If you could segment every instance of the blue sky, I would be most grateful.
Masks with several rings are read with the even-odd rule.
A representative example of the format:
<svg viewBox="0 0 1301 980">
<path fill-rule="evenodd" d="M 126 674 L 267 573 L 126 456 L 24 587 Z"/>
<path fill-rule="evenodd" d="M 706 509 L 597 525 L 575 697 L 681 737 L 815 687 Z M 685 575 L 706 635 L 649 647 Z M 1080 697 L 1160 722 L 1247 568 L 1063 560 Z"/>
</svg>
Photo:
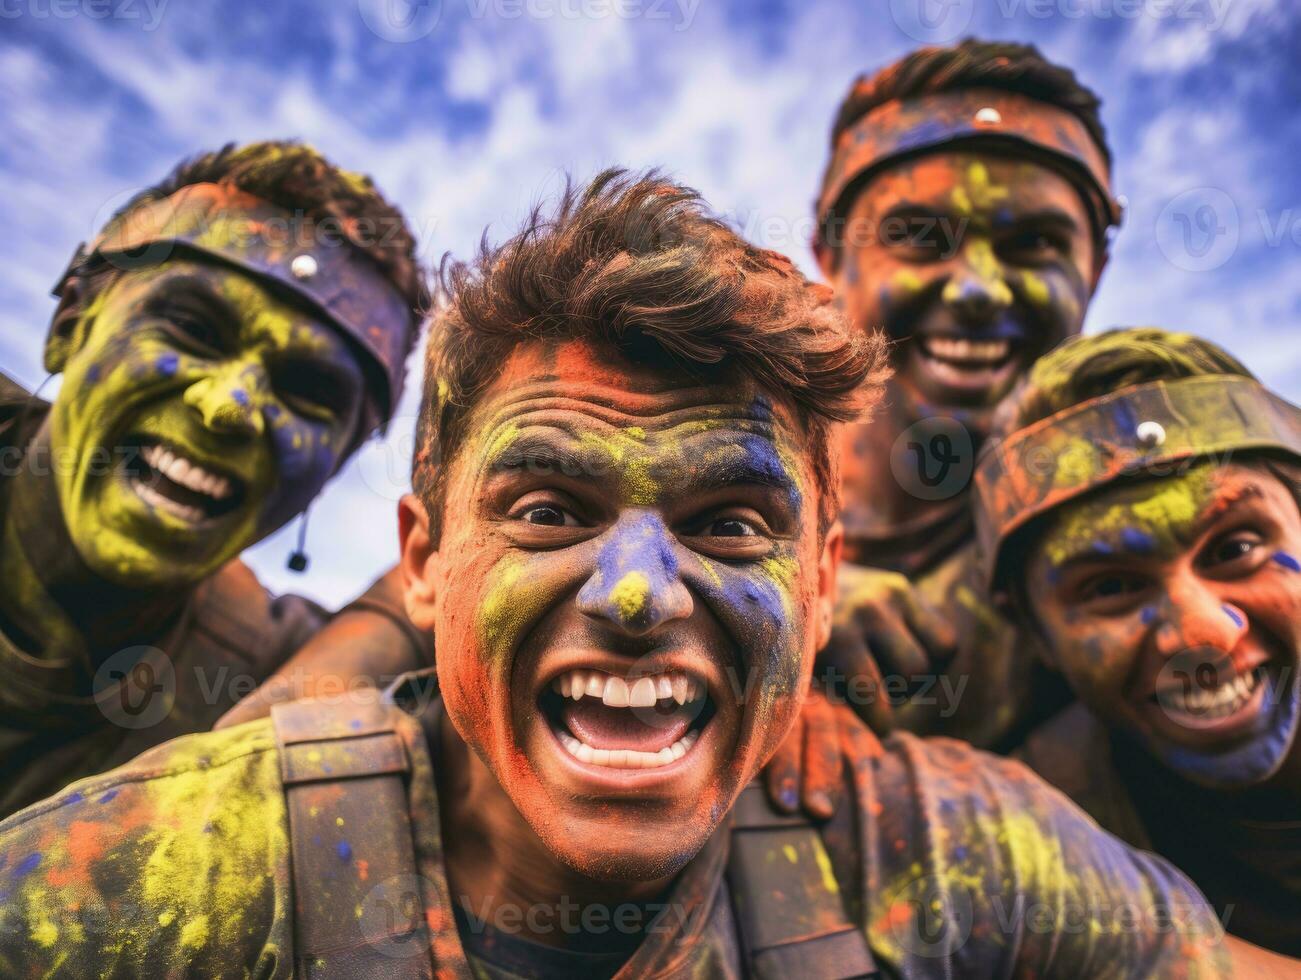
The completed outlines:
<svg viewBox="0 0 1301 980">
<path fill-rule="evenodd" d="M 469 251 L 487 226 L 491 237 L 506 236 L 533 202 L 554 192 L 566 170 L 585 177 L 604 165 L 658 166 L 698 188 L 750 238 L 790 253 L 810 274 L 809 208 L 824 161 L 831 114 L 853 76 L 890 60 L 924 40 L 949 41 L 963 34 L 1036 42 L 1049 57 L 1070 65 L 1104 97 L 1104 117 L 1117 159 L 1116 186 L 1130 208 L 1086 327 L 1147 323 L 1192 330 L 1222 342 L 1295 402 L 1301 395 L 1301 117 L 1301 9 L 1289 0 L 807 0 L 358 0 L 274 4 L 184 0 L 0 0 L 0 166 L 5 234 L 0 241 L 0 368 L 31 385 L 41 382 L 40 349 L 53 302 L 47 292 L 71 253 L 129 193 L 158 179 L 181 157 L 234 140 L 298 136 L 348 167 L 369 172 L 416 226 L 427 258 Z M 284 571 L 292 527 L 248 555 L 265 582 L 337 603 L 361 589 L 395 557 L 394 501 L 406 487 L 414 401 L 409 397 L 387 441 L 369 444 L 327 490 L 313 510 L 306 577 Z"/>
</svg>

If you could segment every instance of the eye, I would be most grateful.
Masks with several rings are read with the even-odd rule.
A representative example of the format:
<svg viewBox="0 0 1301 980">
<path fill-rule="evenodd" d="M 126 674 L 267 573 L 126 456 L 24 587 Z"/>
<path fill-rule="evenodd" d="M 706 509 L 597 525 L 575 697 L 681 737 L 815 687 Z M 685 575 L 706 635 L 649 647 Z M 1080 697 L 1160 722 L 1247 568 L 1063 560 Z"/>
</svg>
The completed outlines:
<svg viewBox="0 0 1301 980">
<path fill-rule="evenodd" d="M 724 518 L 712 522 L 705 528 L 704 533 L 712 537 L 751 537 L 759 535 L 759 531 L 747 521 L 737 518 Z"/>
<path fill-rule="evenodd" d="M 1109 570 L 1094 575 L 1081 582 L 1073 591 L 1074 601 L 1103 613 L 1121 612 L 1126 609 L 1148 590 L 1150 583 L 1145 576 L 1118 570 Z"/>
<path fill-rule="evenodd" d="M 174 307 L 168 307 L 158 312 L 159 316 L 170 326 L 172 334 L 197 353 L 212 358 L 218 357 L 225 351 L 224 334 L 211 320 L 201 314 Z"/>
<path fill-rule="evenodd" d="M 301 414 L 329 420 L 343 415 L 354 397 L 353 384 L 330 367 L 307 360 L 290 358 L 277 361 L 271 368 L 271 385 L 288 406 Z"/>
<path fill-rule="evenodd" d="M 533 525 L 557 527 L 569 527 L 578 526 L 579 522 L 573 515 L 563 508 L 553 505 L 544 505 L 531 506 L 519 514 L 517 519 Z"/>
<path fill-rule="evenodd" d="M 1041 230 L 1028 229 L 1010 236 L 999 243 L 998 250 L 1005 259 L 1019 264 L 1032 265 L 1050 261 L 1060 254 L 1065 254 L 1069 248 L 1069 241 L 1063 236 L 1057 233 Z"/>
<path fill-rule="evenodd" d="M 1205 568 L 1230 572 L 1253 564 L 1252 559 L 1260 550 L 1264 542 L 1260 534 L 1249 530 L 1239 530 L 1214 540 L 1203 553 L 1200 563 Z"/>
</svg>

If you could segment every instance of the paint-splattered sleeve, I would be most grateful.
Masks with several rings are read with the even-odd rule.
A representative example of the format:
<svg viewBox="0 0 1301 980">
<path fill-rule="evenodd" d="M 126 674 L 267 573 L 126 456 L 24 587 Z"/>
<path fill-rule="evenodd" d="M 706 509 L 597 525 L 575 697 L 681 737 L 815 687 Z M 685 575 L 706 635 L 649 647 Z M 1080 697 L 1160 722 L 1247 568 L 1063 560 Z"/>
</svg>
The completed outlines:
<svg viewBox="0 0 1301 980">
<path fill-rule="evenodd" d="M 1067 799 L 1019 763 L 980 752 L 963 742 L 896 735 L 872 756 L 869 742 L 858 752 L 853 732 L 848 734 L 856 789 L 867 818 L 860 825 L 865 900 L 861 905 L 870 943 L 881 964 L 903 977 L 988 977 L 1205 978 L 1229 975 L 1220 924 L 1190 880 L 1162 859 L 1130 848 L 1103 831 Z"/>
<path fill-rule="evenodd" d="M 0 822 L 0 975 L 6 978 L 139 977 L 290 977 L 292 966 L 287 821 L 271 724 L 263 720 L 224 731 L 183 737 L 156 747 L 118 769 L 74 783 L 59 794 Z"/>
</svg>

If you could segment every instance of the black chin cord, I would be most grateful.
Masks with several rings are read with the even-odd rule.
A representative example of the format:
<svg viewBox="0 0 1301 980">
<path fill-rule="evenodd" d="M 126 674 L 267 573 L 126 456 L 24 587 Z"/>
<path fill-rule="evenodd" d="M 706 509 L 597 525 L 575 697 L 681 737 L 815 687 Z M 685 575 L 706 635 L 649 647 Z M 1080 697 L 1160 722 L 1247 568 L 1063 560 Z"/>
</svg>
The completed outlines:
<svg viewBox="0 0 1301 980">
<path fill-rule="evenodd" d="M 290 555 L 287 562 L 287 569 L 297 573 L 305 572 L 310 562 L 305 550 L 305 544 L 310 508 L 305 510 L 300 519 L 297 544 L 296 548 Z"/>
</svg>

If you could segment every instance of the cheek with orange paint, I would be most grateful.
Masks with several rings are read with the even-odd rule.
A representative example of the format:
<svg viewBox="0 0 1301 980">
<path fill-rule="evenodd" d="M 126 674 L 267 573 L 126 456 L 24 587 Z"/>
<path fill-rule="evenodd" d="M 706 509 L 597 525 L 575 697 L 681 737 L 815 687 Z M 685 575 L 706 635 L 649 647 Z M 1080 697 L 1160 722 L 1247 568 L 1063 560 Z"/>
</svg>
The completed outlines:
<svg viewBox="0 0 1301 980">
<path fill-rule="evenodd" d="M 1163 763 L 1193 781 L 1221 789 L 1251 785 L 1272 776 L 1295 746 L 1301 717 L 1301 565 L 1293 553 L 1301 544 L 1301 523 L 1294 500 L 1280 482 L 1239 467 L 1218 470 L 1203 465 L 1182 476 L 1109 496 L 1066 510 L 1038 544 L 1029 572 L 1029 601 L 1054 657 L 1079 697 L 1104 721 L 1131 734 Z M 1107 558 L 1093 571 L 1077 577 L 1059 564 L 1062 558 L 1084 551 Z M 1240 540 L 1251 548 L 1236 562 L 1214 563 L 1218 542 Z M 1198 525 L 1226 512 L 1225 527 L 1198 535 Z M 1109 586 L 1111 598 L 1076 601 L 1070 597 L 1092 592 Z M 1133 554 L 1131 564 L 1115 564 L 1110 556 Z"/>
</svg>

